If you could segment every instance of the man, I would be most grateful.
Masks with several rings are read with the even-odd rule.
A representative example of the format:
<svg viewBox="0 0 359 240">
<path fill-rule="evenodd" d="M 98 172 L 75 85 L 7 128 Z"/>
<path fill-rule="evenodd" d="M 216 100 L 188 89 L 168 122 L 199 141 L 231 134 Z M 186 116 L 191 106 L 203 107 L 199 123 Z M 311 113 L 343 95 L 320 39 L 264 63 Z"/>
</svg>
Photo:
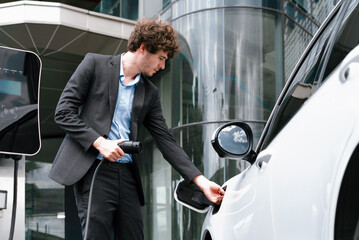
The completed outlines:
<svg viewBox="0 0 359 240">
<path fill-rule="evenodd" d="M 179 50 L 179 45 L 176 40 L 177 34 L 171 25 L 167 22 L 145 19 L 136 24 L 128 43 L 128 52 L 117 56 L 108 56 L 96 54 L 87 54 L 72 76 L 64 89 L 57 106 L 55 116 L 55 120 L 67 133 L 54 161 L 49 177 L 63 185 L 74 185 L 75 196 L 84 235 L 85 223 L 89 220 L 88 239 L 110 239 L 112 228 L 116 239 L 143 239 L 143 226 L 140 206 L 144 204 L 144 199 L 136 156 L 124 153 L 118 144 L 127 139 L 136 141 L 139 125 L 144 125 L 154 138 L 157 146 L 165 158 L 188 182 L 192 181 L 201 188 L 210 201 L 219 204 L 223 197 L 224 191 L 216 184 L 206 179 L 177 144 L 170 133 L 163 117 L 158 90 L 146 77 L 150 77 L 158 71 L 165 68 L 165 59 L 172 58 Z M 89 190 L 94 172 L 100 161 L 103 161 L 98 171 L 94 184 L 90 214 L 90 219 L 86 219 L 89 196 Z"/>
</svg>

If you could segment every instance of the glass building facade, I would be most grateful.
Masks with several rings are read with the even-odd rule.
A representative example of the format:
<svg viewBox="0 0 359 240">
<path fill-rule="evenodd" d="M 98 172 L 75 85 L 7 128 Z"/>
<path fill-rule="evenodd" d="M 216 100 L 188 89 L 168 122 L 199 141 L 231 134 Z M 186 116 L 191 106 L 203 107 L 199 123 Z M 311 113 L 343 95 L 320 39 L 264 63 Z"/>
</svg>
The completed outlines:
<svg viewBox="0 0 359 240">
<path fill-rule="evenodd" d="M 76 1 L 51 1 L 59 2 L 112 16 L 135 20 L 143 16 L 150 17 L 159 16 L 163 19 L 170 21 L 179 33 L 181 52 L 173 59 L 168 62 L 165 70 L 151 79 L 159 87 L 163 112 L 169 127 L 178 142 L 184 149 L 191 159 L 207 178 L 221 184 L 247 167 L 246 162 L 219 158 L 210 144 L 211 137 L 216 128 L 227 121 L 245 121 L 254 129 L 255 145 L 258 140 L 274 104 L 297 61 L 312 37 L 337 1 L 298 0 L 128 0 Z M 66 188 L 54 182 L 47 177 L 52 162 L 63 136 L 52 133 L 56 126 L 44 124 L 54 115 L 44 115 L 54 110 L 57 102 L 51 95 L 59 96 L 62 89 L 86 52 L 95 52 L 107 54 L 117 54 L 125 50 L 127 39 L 103 38 L 100 32 L 86 35 L 77 30 L 66 31 L 61 27 L 52 26 L 62 38 L 72 39 L 67 45 L 47 46 L 38 50 L 43 53 L 42 59 L 46 60 L 43 71 L 40 101 L 41 127 L 52 134 L 42 136 L 42 150 L 34 157 L 27 157 L 21 162 L 25 180 L 24 208 L 25 214 L 25 239 L 80 239 L 80 228 L 71 188 Z M 193 212 L 174 201 L 173 192 L 181 176 L 170 167 L 156 147 L 150 135 L 143 128 L 140 134 L 144 147 L 144 161 L 140 163 L 141 172 L 146 201 L 143 211 L 146 239 L 199 239 L 203 220 L 206 215 Z M 20 47 L 16 43 L 11 45 L 10 40 L 19 37 L 3 24 L 0 28 L 0 46 Z M 18 26 L 22 32 L 41 31 L 41 24 L 29 25 L 25 27 Z M 53 76 L 48 71 L 54 71 L 57 75 L 61 74 L 63 81 L 50 83 Z M 33 39 L 37 44 L 46 38 L 52 39 L 55 34 L 38 34 L 43 38 Z M 61 51 L 49 54 L 49 50 L 66 50 L 72 46 L 71 51 Z M 5 167 L 4 161 L 0 161 L 0 170 Z M 50 94 L 45 94 L 45 90 L 52 90 Z M 100 41 L 101 44 L 90 45 Z M 26 44 L 19 40 L 22 46 Z"/>
</svg>

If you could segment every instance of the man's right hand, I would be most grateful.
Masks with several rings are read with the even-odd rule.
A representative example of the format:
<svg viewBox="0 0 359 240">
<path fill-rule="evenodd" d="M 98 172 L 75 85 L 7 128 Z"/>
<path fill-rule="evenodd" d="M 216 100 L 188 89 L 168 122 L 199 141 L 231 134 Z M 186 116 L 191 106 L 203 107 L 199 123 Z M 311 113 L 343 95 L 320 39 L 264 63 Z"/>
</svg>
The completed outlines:
<svg viewBox="0 0 359 240">
<path fill-rule="evenodd" d="M 124 151 L 117 145 L 125 141 L 127 141 L 127 139 L 114 140 L 110 140 L 106 139 L 103 137 L 99 137 L 93 142 L 93 146 L 98 150 L 103 157 L 113 162 L 119 159 L 125 155 Z"/>
</svg>

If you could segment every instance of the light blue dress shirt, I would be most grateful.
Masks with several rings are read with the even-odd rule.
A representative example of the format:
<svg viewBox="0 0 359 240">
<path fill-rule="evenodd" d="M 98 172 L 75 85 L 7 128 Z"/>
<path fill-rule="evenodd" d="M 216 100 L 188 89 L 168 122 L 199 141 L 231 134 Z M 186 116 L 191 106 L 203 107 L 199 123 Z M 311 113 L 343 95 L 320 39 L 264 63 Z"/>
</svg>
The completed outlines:
<svg viewBox="0 0 359 240">
<path fill-rule="evenodd" d="M 130 133 L 131 117 L 132 107 L 135 89 L 140 79 L 140 74 L 137 75 L 135 79 L 128 84 L 127 85 L 123 82 L 125 78 L 124 74 L 122 61 L 121 60 L 120 71 L 120 75 L 118 93 L 117 99 L 116 106 L 108 139 L 112 140 L 121 139 L 129 139 Z M 118 159 L 117 162 L 124 163 L 132 163 L 132 154 L 126 154 L 122 158 Z M 103 159 L 103 155 L 99 154 L 98 159 Z"/>
</svg>

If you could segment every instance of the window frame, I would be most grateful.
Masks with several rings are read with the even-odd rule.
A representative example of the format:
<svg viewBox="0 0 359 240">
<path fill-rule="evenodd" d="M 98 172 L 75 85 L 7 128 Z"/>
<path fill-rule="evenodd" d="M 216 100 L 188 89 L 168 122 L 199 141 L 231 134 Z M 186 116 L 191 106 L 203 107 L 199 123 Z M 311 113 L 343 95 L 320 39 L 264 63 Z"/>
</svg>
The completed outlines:
<svg viewBox="0 0 359 240">
<path fill-rule="evenodd" d="M 330 57 L 331 50 L 338 34 L 342 20 L 343 20 L 339 14 L 345 15 L 346 11 L 350 1 L 341 0 L 343 1 L 338 2 L 334 9 L 331 12 L 312 39 L 289 77 L 281 93 L 269 118 L 257 145 L 256 152 L 258 153 L 266 148 L 271 142 L 275 137 L 267 143 L 267 140 L 270 135 L 273 124 L 279 110 L 283 101 L 287 95 L 294 80 L 297 74 L 300 69 L 315 45 L 329 25 L 333 21 L 337 18 L 336 22 L 333 27 L 331 36 L 329 38 L 326 48 L 322 57 L 320 61 L 323 62 L 322 68 L 319 70 L 320 76 L 323 76 L 328 61 L 324 62 L 324 61 Z M 320 86 L 323 81 L 321 81 L 315 90 L 316 91 Z M 281 129 L 277 134 L 283 130 Z M 349 3 L 346 6 L 345 3 Z"/>
</svg>

